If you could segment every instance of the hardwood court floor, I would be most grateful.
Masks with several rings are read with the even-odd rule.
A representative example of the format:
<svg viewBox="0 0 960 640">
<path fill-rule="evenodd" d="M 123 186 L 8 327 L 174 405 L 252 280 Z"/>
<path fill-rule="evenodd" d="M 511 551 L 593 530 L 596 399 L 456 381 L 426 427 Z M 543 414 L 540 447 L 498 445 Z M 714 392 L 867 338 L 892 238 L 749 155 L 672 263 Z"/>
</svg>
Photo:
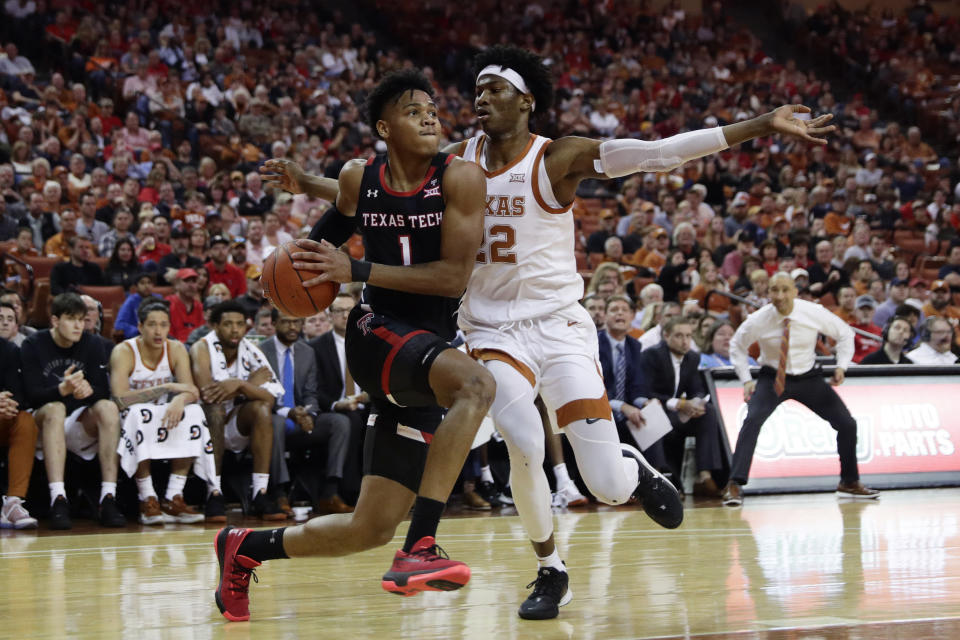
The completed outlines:
<svg viewBox="0 0 960 640">
<path fill-rule="evenodd" d="M 253 619 L 247 623 L 225 623 L 212 600 L 217 568 L 211 542 L 214 530 L 181 526 L 132 532 L 39 536 L 35 533 L 4 531 L 0 539 L 0 638 L 172 638 L 183 639 L 364 638 L 424 640 L 434 638 L 602 639 L 617 638 L 848 639 L 960 639 L 960 490 L 886 491 L 878 504 L 839 503 L 832 494 L 749 497 L 741 510 L 689 503 L 685 523 L 676 531 L 661 530 L 635 508 L 603 508 L 558 514 L 558 539 L 570 570 L 574 598 L 555 621 L 520 621 L 515 611 L 536 571 L 518 517 L 449 518 L 441 524 L 441 539 L 451 556 L 469 562 L 475 572 L 469 586 L 460 591 L 401 598 L 381 592 L 379 580 L 402 537 L 386 548 L 347 558 L 276 561 L 265 564 L 251 590 Z"/>
</svg>

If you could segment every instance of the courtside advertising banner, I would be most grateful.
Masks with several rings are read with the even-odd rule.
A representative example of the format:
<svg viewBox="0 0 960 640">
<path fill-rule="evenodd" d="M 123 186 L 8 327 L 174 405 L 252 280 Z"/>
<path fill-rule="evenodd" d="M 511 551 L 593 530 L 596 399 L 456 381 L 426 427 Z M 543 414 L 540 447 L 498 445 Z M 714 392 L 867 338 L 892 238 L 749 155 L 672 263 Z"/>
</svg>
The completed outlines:
<svg viewBox="0 0 960 640">
<path fill-rule="evenodd" d="M 844 385 L 834 387 L 858 423 L 857 459 L 861 476 L 885 477 L 889 486 L 898 486 L 951 483 L 960 484 L 960 378 L 953 376 L 919 376 L 915 377 L 848 377 Z M 839 472 L 835 431 L 812 411 L 797 402 L 790 400 L 781 404 L 762 427 L 751 468 L 749 487 L 763 489 L 798 489 L 835 486 Z M 741 384 L 734 380 L 715 380 L 715 399 L 721 415 L 724 431 L 732 452 L 747 411 Z M 797 480 L 821 477 L 825 482 L 802 483 Z"/>
</svg>

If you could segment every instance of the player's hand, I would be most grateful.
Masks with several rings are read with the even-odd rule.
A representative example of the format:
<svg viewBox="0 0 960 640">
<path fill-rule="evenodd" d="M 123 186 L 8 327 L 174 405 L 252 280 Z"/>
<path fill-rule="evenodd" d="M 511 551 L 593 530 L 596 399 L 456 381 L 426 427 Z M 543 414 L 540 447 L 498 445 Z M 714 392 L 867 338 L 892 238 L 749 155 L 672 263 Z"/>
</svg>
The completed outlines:
<svg viewBox="0 0 960 640">
<path fill-rule="evenodd" d="M 834 386 L 838 386 L 842 384 L 845 380 L 845 373 L 844 369 L 838 367 L 834 371 L 833 375 L 830 382 Z"/>
<path fill-rule="evenodd" d="M 2 391 L 0 394 L 0 418 L 15 418 L 19 411 L 18 402 L 13 398 L 13 394 L 9 391 Z"/>
<path fill-rule="evenodd" d="M 277 188 L 295 194 L 300 194 L 305 192 L 301 182 L 307 175 L 296 162 L 286 159 L 269 159 L 259 169 L 262 179 L 264 189 Z"/>
<path fill-rule="evenodd" d="M 365 391 L 361 391 L 353 396 L 359 404 L 366 404 L 370 402 L 369 394 Z"/>
<path fill-rule="evenodd" d="M 205 387 L 201 391 L 201 396 L 204 401 L 210 403 L 218 403 L 223 402 L 233 397 L 239 389 L 242 381 L 238 379 L 229 379 L 222 381 L 213 383 Z"/>
<path fill-rule="evenodd" d="M 270 368 L 266 366 L 263 366 L 251 373 L 248 379 L 249 383 L 255 386 L 260 386 L 272 380 L 273 374 Z"/>
<path fill-rule="evenodd" d="M 62 397 L 66 397 L 74 394 L 76 384 L 83 379 L 83 371 L 76 371 L 76 366 L 72 363 L 65 371 L 62 380 L 58 386 L 58 390 Z"/>
<path fill-rule="evenodd" d="M 744 383 L 743 392 L 744 402 L 749 402 L 750 399 L 755 391 L 757 384 L 756 380 L 751 380 Z"/>
<path fill-rule="evenodd" d="M 177 396 L 168 404 L 162 420 L 162 426 L 169 430 L 175 428 L 182 420 L 184 412 L 184 403 L 181 396 Z"/>
<path fill-rule="evenodd" d="M 634 406 L 624 403 L 621 407 L 621 412 L 634 427 L 639 428 L 643 427 L 645 424 L 645 420 L 640 410 Z"/>
<path fill-rule="evenodd" d="M 93 389 L 89 382 L 84 379 L 82 379 L 74 385 L 73 397 L 80 400 L 84 399 L 93 395 Z"/>
<path fill-rule="evenodd" d="M 803 105 L 784 105 L 773 111 L 770 125 L 772 132 L 802 139 L 808 142 L 824 145 L 828 142 L 823 138 L 819 137 L 836 130 L 836 125 L 826 125 L 833 118 L 832 114 L 825 114 L 810 120 L 799 120 L 793 114 L 800 113 L 810 113 L 810 108 Z"/>
<path fill-rule="evenodd" d="M 325 240 L 318 242 L 307 239 L 301 239 L 296 241 L 297 246 L 307 251 L 292 253 L 293 267 L 299 270 L 318 271 L 321 275 L 305 281 L 301 284 L 306 288 L 326 282 L 348 283 L 352 281 L 351 263 L 349 255 L 340 251 L 333 245 Z"/>
</svg>

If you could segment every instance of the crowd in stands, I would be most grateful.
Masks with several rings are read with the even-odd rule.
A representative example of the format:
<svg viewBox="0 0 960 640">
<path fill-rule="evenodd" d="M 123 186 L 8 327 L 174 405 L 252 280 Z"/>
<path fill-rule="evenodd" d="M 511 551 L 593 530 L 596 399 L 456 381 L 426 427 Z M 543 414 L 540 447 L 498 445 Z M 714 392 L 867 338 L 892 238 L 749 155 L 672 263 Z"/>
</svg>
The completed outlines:
<svg viewBox="0 0 960 640">
<path fill-rule="evenodd" d="M 0 329 L 15 342 L 49 323 L 49 299 L 89 287 L 121 287 L 117 300 L 101 297 L 107 337 L 119 340 L 137 335 L 137 305 L 154 293 L 167 297 L 172 337 L 191 346 L 211 329 L 203 313 L 226 299 L 241 303 L 253 333 L 271 336 L 276 322 L 258 284 L 263 259 L 279 244 L 305 234 L 330 203 L 298 195 L 265 191 L 257 169 L 267 157 L 288 157 L 312 173 L 335 176 L 345 160 L 382 150 L 360 115 L 363 99 L 383 73 L 406 66 L 425 67 L 434 84 L 444 136 L 453 142 L 476 134 L 468 60 L 483 46 L 501 41 L 527 46 L 548 60 L 558 92 L 555 105 L 538 106 L 534 127 L 544 135 L 655 138 L 748 119 L 784 104 L 807 104 L 815 114 L 832 113 L 837 128 L 824 147 L 760 138 L 663 174 L 638 174 L 619 181 L 583 183 L 576 206 L 578 265 L 588 284 L 586 304 L 602 329 L 609 300 L 627 295 L 632 334 L 647 348 L 657 346 L 672 316 L 687 316 L 693 324 L 691 344 L 705 366 L 726 366 L 732 332 L 746 314 L 766 301 L 767 281 L 778 270 L 790 273 L 804 297 L 822 302 L 858 329 L 857 360 L 882 350 L 896 318 L 910 322 L 909 343 L 900 347 L 921 362 L 953 362 L 960 351 L 960 172 L 955 153 L 960 97 L 940 112 L 943 136 L 925 138 L 917 124 L 930 97 L 948 85 L 939 70 L 958 61 L 957 23 L 940 17 L 921 0 L 901 15 L 845 17 L 835 5 L 798 20 L 792 7 L 786 14 L 888 87 L 905 109 L 882 111 L 859 93 L 835 89 L 812 71 L 766 55 L 757 36 L 731 22 L 721 2 L 706 2 L 700 15 L 688 15 L 673 1 L 654 11 L 647 3 L 531 2 L 519 19 L 486 0 L 476 4 L 491 19 L 478 24 L 445 3 L 362 1 L 369 24 L 354 23 L 335 11 L 277 2 L 232 6 L 222 15 L 201 2 L 188 5 L 89 3 L 54 8 L 29 0 L 6 0 L 0 37 L 0 242 L 5 254 Z M 325 312 L 303 324 L 306 338 L 329 331 L 335 319 Z"/>
</svg>

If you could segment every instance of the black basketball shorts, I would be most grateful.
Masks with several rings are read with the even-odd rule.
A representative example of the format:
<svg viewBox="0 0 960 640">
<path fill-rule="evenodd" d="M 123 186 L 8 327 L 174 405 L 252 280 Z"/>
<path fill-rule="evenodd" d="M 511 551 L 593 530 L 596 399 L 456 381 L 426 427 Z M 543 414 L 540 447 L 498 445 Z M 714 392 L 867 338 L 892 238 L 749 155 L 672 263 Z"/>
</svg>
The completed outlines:
<svg viewBox="0 0 960 640">
<path fill-rule="evenodd" d="M 350 313 L 346 330 L 345 345 L 347 363 L 356 383 L 373 398 L 384 400 L 401 407 L 416 407 L 437 406 L 437 401 L 429 383 L 429 371 L 435 359 L 445 350 L 452 347 L 446 340 L 431 332 L 408 325 L 398 320 L 366 310 L 359 304 Z"/>
<path fill-rule="evenodd" d="M 376 475 L 395 481 L 418 494 L 430 442 L 445 413 L 441 406 L 401 408 L 382 400 L 374 400 L 364 442 L 363 475 Z"/>
</svg>

